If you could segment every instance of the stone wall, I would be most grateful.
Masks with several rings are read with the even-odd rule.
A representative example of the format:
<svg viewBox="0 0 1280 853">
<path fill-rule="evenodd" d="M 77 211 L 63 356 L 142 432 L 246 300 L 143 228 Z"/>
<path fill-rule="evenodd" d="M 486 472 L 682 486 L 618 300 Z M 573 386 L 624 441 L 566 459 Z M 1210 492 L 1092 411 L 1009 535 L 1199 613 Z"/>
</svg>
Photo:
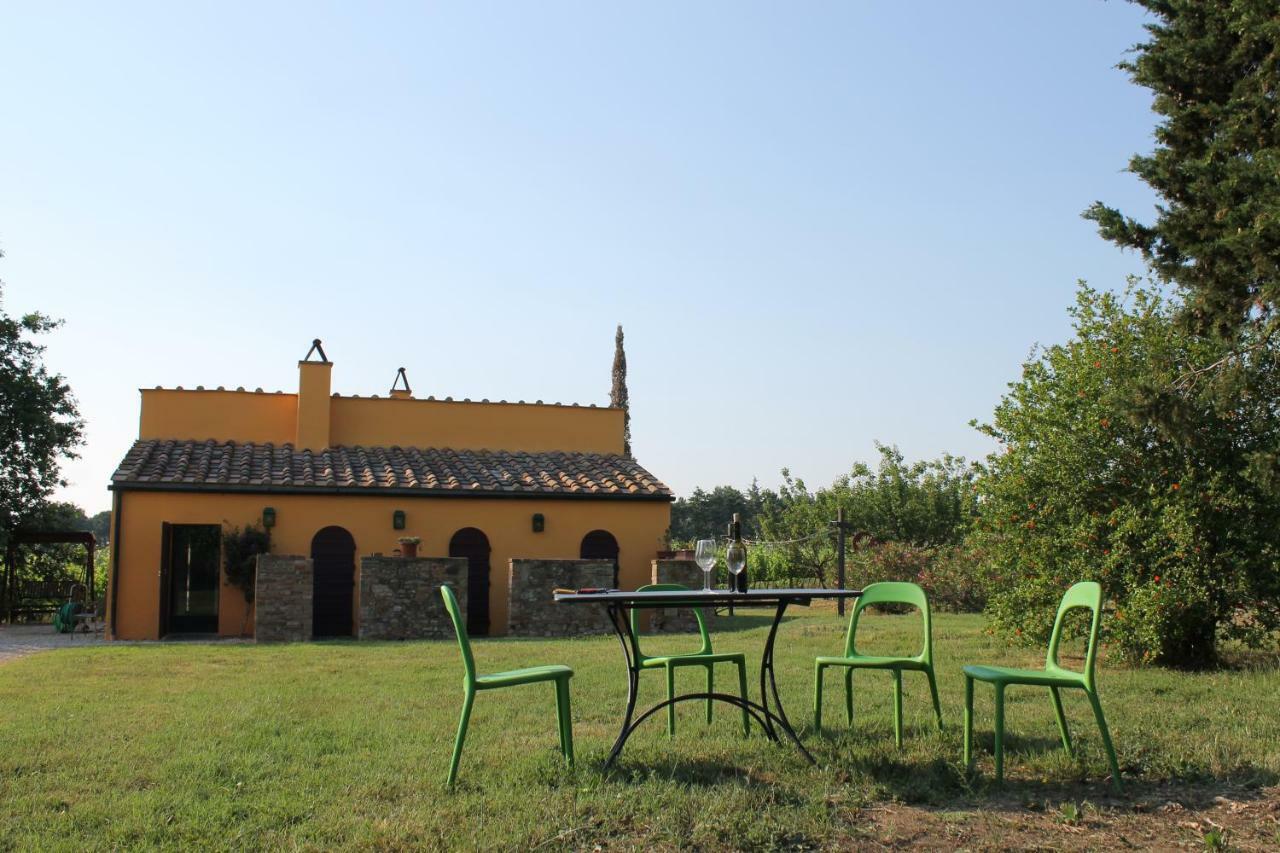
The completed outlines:
<svg viewBox="0 0 1280 853">
<path fill-rule="evenodd" d="M 454 630 L 439 591 L 441 584 L 448 583 L 454 591 L 465 618 L 467 597 L 468 561 L 464 558 L 411 558 L 368 556 L 360 558 L 359 638 L 376 640 L 453 639 Z"/>
<path fill-rule="evenodd" d="M 702 571 L 694 561 L 681 559 L 661 559 L 652 561 L 651 583 L 673 583 L 680 584 L 694 590 L 702 589 L 704 581 Z M 697 621 L 692 609 L 682 608 L 680 609 L 655 609 L 650 611 L 649 631 L 654 632 L 697 632 Z M 701 608 L 708 630 L 713 628 L 715 617 L 715 607 Z"/>
<path fill-rule="evenodd" d="M 312 638 L 313 565 L 311 559 L 298 555 L 260 554 L 257 559 L 254 611 L 254 634 L 256 642 L 289 642 L 306 641 Z"/>
<path fill-rule="evenodd" d="M 588 560 L 552 560 L 510 559 L 508 571 L 509 591 L 508 634 L 514 636 L 560 637 L 611 631 L 603 606 L 595 604 L 556 604 L 553 599 L 554 589 L 607 588 L 613 583 L 614 565 L 612 561 Z"/>
</svg>

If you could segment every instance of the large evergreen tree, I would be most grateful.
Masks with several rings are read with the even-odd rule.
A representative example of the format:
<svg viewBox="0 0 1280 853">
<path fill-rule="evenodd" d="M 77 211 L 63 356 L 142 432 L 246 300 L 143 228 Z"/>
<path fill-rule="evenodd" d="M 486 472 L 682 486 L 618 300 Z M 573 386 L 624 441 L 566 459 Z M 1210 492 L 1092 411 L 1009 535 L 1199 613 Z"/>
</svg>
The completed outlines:
<svg viewBox="0 0 1280 853">
<path fill-rule="evenodd" d="M 46 333 L 58 327 L 60 322 L 34 312 L 14 320 L 0 308 L 0 539 L 27 521 L 44 506 L 54 489 L 65 483 L 59 475 L 62 460 L 75 456 L 75 450 L 82 441 L 83 424 L 70 389 L 62 376 L 50 373 L 43 364 L 44 347 L 31 340 L 32 336 Z"/>
<path fill-rule="evenodd" d="M 1274 0 L 1134 0 L 1157 19 L 1147 26 L 1151 39 L 1135 48 L 1135 59 L 1121 64 L 1135 82 L 1154 93 L 1153 108 L 1162 118 L 1155 131 L 1157 145 L 1154 153 L 1133 156 L 1128 167 L 1161 196 L 1155 221 L 1148 225 L 1098 201 L 1083 215 L 1097 222 L 1102 235 L 1116 244 L 1139 251 L 1160 278 L 1183 289 L 1182 319 L 1195 333 L 1219 336 L 1236 352 L 1262 340 L 1249 326 L 1262 326 L 1266 335 L 1276 327 L 1280 282 L 1280 5 Z"/>
<path fill-rule="evenodd" d="M 615 342 L 615 353 L 612 368 L 612 379 L 610 397 L 610 406 L 624 410 L 624 454 L 628 457 L 632 456 L 629 405 L 629 394 L 627 386 L 627 366 L 624 345 L 624 333 L 620 323 L 616 329 Z"/>
</svg>

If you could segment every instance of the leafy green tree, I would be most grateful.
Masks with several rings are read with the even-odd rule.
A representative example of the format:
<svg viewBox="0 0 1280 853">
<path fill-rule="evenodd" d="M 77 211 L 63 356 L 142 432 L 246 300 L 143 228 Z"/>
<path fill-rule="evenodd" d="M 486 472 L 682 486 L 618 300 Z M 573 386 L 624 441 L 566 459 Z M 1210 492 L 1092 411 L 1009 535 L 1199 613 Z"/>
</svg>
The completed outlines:
<svg viewBox="0 0 1280 853">
<path fill-rule="evenodd" d="M 1046 641 L 1057 601 L 1068 585 L 1083 578 L 1101 580 L 1116 609 L 1107 622 L 1112 649 L 1132 659 L 1182 665 L 1213 663 L 1222 636 L 1260 644 L 1280 623 L 1280 492 L 1274 454 L 1280 443 L 1280 367 L 1275 346 L 1256 329 L 1234 379 L 1238 395 L 1217 400 L 1184 386 L 1180 392 L 1183 428 L 1172 432 L 1134 411 L 1133 400 L 1152 387 L 1178 389 L 1177 378 L 1219 361 L 1232 345 L 1220 339 L 1196 336 L 1175 320 L 1182 306 L 1156 289 L 1144 289 L 1132 281 L 1125 295 L 1097 292 L 1082 283 L 1071 315 L 1075 332 L 1070 342 L 1045 349 L 1029 360 L 996 409 L 992 423 L 978 427 L 998 441 L 1002 449 L 988 458 L 978 485 L 980 514 L 974 542 L 985 554 L 993 580 L 989 608 L 997 628 L 1039 643 Z"/>
<path fill-rule="evenodd" d="M 59 475 L 62 460 L 75 457 L 75 450 L 82 442 L 83 423 L 70 389 L 62 376 L 50 373 L 43 363 L 44 348 L 30 338 L 55 330 L 61 323 L 38 313 L 28 314 L 19 319 L 11 318 L 0 308 L 0 537 L 7 538 L 7 534 L 29 520 L 45 503 L 52 492 L 65 483 Z"/>
<path fill-rule="evenodd" d="M 1135 59 L 1121 64 L 1135 82 L 1153 92 L 1153 110 L 1163 117 L 1155 132 L 1157 147 L 1153 153 L 1133 156 L 1128 167 L 1159 194 L 1162 203 L 1153 224 L 1144 224 L 1098 201 L 1083 215 L 1097 222 L 1102 236 L 1120 246 L 1139 251 L 1162 281 L 1178 284 L 1186 296 L 1182 317 L 1196 333 L 1214 333 L 1237 347 L 1262 346 L 1268 334 L 1245 330 L 1253 324 L 1275 329 L 1277 302 L 1280 298 L 1280 108 L 1280 13 L 1274 0 L 1134 0 L 1156 18 L 1147 28 L 1152 38 L 1136 47 Z"/>
<path fill-rule="evenodd" d="M 760 539 L 788 543 L 761 557 L 771 572 L 786 580 L 811 578 L 824 585 L 834 583 L 837 555 L 830 525 L 840 509 L 855 532 L 876 542 L 896 542 L 928 549 L 960 542 L 968 532 L 974 514 L 973 469 L 963 459 L 946 455 L 936 460 L 908 463 L 897 446 L 876 445 L 881 458 L 875 470 L 865 463 L 856 463 L 849 474 L 841 476 L 831 486 L 810 492 L 804 481 L 783 470 L 784 481 L 770 510 L 760 516 Z"/>
<path fill-rule="evenodd" d="M 745 536 L 756 537 L 760 533 L 759 520 L 776 502 L 776 494 L 769 490 L 763 490 L 754 482 L 746 492 L 731 486 L 718 486 L 709 491 L 697 487 L 687 498 L 681 497 L 672 505 L 670 538 L 673 543 L 689 545 L 699 538 L 723 536 L 734 513 L 739 514 Z"/>
</svg>

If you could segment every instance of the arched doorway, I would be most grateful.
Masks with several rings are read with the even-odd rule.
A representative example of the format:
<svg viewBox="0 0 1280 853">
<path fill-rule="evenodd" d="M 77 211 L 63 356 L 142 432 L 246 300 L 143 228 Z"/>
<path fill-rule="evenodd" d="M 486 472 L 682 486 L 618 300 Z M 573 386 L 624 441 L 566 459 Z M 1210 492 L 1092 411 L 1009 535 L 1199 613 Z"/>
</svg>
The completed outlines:
<svg viewBox="0 0 1280 853">
<path fill-rule="evenodd" d="M 490 578 L 490 546 L 486 535 L 477 528 L 469 527 L 458 530 L 450 540 L 448 553 L 450 557 L 462 557 L 468 559 L 468 585 L 466 598 L 468 634 L 478 636 L 488 635 L 490 625 L 489 604 Z"/>
<path fill-rule="evenodd" d="M 584 536 L 580 546 L 580 559 L 604 560 L 613 561 L 613 574 L 612 587 L 617 588 L 619 580 L 619 567 L 618 562 L 619 546 L 615 537 L 607 531 L 598 529 L 590 532 Z"/>
<path fill-rule="evenodd" d="M 313 637 L 350 637 L 353 633 L 353 622 L 355 554 L 355 541 L 348 531 L 338 526 L 328 526 L 316 533 L 311 544 L 311 557 L 313 561 Z"/>
</svg>

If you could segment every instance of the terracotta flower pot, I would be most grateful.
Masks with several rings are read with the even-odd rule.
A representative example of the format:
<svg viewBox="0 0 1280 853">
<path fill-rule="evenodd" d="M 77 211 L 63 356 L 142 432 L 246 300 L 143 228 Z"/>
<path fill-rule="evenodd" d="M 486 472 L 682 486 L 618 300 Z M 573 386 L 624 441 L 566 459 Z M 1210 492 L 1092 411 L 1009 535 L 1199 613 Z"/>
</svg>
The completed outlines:
<svg viewBox="0 0 1280 853">
<path fill-rule="evenodd" d="M 400 542 L 401 556 L 404 558 L 417 558 L 418 543 L 414 542 Z"/>
</svg>

